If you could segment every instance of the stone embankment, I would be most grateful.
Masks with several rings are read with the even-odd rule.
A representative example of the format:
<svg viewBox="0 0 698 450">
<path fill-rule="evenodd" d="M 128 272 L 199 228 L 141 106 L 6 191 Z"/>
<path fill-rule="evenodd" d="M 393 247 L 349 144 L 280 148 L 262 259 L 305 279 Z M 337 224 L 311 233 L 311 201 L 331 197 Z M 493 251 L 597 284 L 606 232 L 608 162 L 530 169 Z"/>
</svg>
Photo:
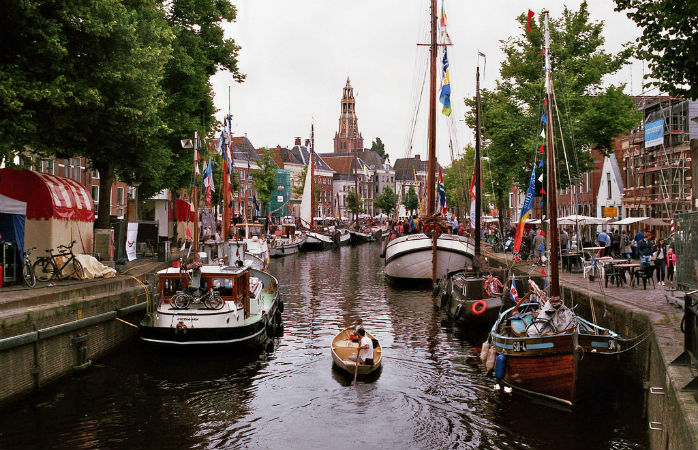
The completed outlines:
<svg viewBox="0 0 698 450">
<path fill-rule="evenodd" d="M 137 329 L 129 324 L 137 323 L 144 314 L 147 296 L 152 295 L 156 280 L 155 272 L 167 264 L 151 260 L 136 260 L 129 264 L 114 278 L 90 280 L 70 280 L 40 283 L 33 289 L 22 287 L 7 287 L 0 290 L 0 403 L 25 395 L 71 372 L 89 367 L 93 359 L 117 346 L 137 333 Z"/>
</svg>

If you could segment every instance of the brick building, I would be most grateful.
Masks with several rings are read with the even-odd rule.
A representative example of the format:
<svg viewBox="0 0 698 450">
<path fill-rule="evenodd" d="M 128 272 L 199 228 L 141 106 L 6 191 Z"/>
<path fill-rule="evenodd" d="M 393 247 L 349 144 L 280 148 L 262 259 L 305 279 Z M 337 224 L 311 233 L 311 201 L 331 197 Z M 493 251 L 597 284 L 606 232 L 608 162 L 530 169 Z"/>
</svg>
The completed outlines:
<svg viewBox="0 0 698 450">
<path fill-rule="evenodd" d="M 361 134 L 358 129 L 358 121 L 355 108 L 355 99 L 353 94 L 353 90 L 348 76 L 343 92 L 340 109 L 339 126 L 334 138 L 334 153 L 349 153 L 355 150 L 363 150 L 363 139 Z"/>
</svg>

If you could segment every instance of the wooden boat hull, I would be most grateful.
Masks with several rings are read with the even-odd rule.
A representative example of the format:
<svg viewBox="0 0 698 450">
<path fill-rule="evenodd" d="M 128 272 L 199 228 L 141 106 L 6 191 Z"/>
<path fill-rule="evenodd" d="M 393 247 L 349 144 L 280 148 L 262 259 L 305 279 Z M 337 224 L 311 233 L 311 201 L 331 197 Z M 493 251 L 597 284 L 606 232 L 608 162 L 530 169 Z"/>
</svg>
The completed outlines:
<svg viewBox="0 0 698 450">
<path fill-rule="evenodd" d="M 491 333 L 492 344 L 499 355 L 506 357 L 504 382 L 514 388 L 572 406 L 576 403 L 606 389 L 614 374 L 618 369 L 619 353 L 624 342 L 618 335 L 577 317 L 582 332 L 577 331 L 546 336 L 535 337 L 503 335 L 494 330 L 501 330 L 501 324 L 511 310 L 503 312 Z M 512 321 L 508 327 L 510 334 L 518 332 Z"/>
<path fill-rule="evenodd" d="M 343 371 L 353 376 L 356 369 L 356 362 L 349 359 L 349 356 L 357 354 L 358 343 L 350 340 L 349 337 L 353 330 L 351 328 L 340 331 L 333 339 L 331 345 L 331 352 L 334 364 Z M 382 348 L 376 339 L 370 333 L 366 332 L 366 334 L 374 343 L 374 361 L 373 365 L 359 364 L 358 371 L 358 375 L 368 375 L 375 372 L 381 367 L 382 361 Z"/>
<path fill-rule="evenodd" d="M 432 279 L 432 238 L 421 233 L 419 234 L 403 236 L 387 243 L 385 254 L 385 275 L 392 279 L 402 279 L 427 281 Z M 471 266 L 474 254 L 474 246 L 470 240 L 462 237 L 450 235 L 441 235 L 437 240 L 437 278 L 442 278 L 450 272 Z"/>
<path fill-rule="evenodd" d="M 298 243 L 278 245 L 278 246 L 270 247 L 270 256 L 273 258 L 277 258 L 286 256 L 294 254 L 299 252 L 300 247 L 301 243 L 297 242 Z"/>
<path fill-rule="evenodd" d="M 314 232 L 308 232 L 305 241 L 300 248 L 301 251 L 323 250 L 327 249 L 334 248 L 338 245 L 331 236 L 326 235 L 322 233 Z"/>
</svg>

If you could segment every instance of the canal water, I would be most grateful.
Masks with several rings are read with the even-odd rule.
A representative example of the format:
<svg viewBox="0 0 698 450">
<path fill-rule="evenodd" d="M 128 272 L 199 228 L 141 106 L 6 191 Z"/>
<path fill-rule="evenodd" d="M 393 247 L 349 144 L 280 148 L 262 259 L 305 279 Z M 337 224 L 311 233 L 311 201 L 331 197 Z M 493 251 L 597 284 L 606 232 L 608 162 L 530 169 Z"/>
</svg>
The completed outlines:
<svg viewBox="0 0 698 450">
<path fill-rule="evenodd" d="M 385 284 L 379 245 L 368 244 L 358 247 L 286 257 L 272 262 L 272 271 L 278 278 L 285 303 L 284 334 L 275 340 L 273 351 L 238 355 L 228 350 L 180 353 L 159 351 L 132 340 L 85 372 L 50 385 L 40 393 L 0 410 L 0 449 L 319 449 L 642 449 L 648 447 L 640 387 L 624 381 L 614 393 L 571 412 L 540 403 L 526 396 L 494 390 L 495 380 L 484 375 L 481 366 L 467 361 L 474 345 L 433 308 L 429 291 L 395 289 Z M 378 375 L 352 386 L 349 379 L 332 367 L 329 345 L 333 336 L 357 316 L 363 317 L 367 329 L 379 339 L 384 349 L 384 366 Z"/>
</svg>

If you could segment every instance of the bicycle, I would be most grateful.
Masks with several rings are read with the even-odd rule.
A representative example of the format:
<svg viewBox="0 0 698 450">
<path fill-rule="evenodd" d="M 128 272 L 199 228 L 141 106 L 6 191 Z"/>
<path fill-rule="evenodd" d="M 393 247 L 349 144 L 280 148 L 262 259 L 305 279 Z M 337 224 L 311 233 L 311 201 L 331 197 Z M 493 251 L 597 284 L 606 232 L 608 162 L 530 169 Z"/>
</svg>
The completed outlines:
<svg viewBox="0 0 698 450">
<path fill-rule="evenodd" d="M 32 264 L 29 258 L 32 251 L 36 249 L 36 247 L 32 247 L 32 248 L 28 250 L 24 250 L 22 253 L 23 257 L 23 277 L 25 285 L 31 288 L 35 287 L 37 280 Z"/>
<path fill-rule="evenodd" d="M 216 289 L 210 289 L 202 296 L 196 297 L 184 291 L 179 291 L 172 297 L 171 301 L 176 309 L 187 309 L 192 304 L 204 304 L 205 307 L 209 309 L 220 309 L 224 306 L 224 301 Z"/>
<path fill-rule="evenodd" d="M 72 248 L 76 241 L 73 241 L 69 246 L 63 245 L 58 245 L 59 253 L 54 254 L 52 249 L 45 250 L 50 256 L 39 257 L 33 264 L 33 270 L 38 280 L 43 281 L 47 281 L 51 279 L 60 279 L 69 278 L 77 274 L 81 280 L 84 276 L 84 271 L 83 266 L 72 251 Z M 73 270 L 67 275 L 63 275 L 63 270 L 67 268 Z M 59 258 L 66 258 L 61 264 L 56 260 Z M 72 264 L 70 268 L 67 267 Z"/>
</svg>

